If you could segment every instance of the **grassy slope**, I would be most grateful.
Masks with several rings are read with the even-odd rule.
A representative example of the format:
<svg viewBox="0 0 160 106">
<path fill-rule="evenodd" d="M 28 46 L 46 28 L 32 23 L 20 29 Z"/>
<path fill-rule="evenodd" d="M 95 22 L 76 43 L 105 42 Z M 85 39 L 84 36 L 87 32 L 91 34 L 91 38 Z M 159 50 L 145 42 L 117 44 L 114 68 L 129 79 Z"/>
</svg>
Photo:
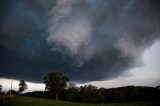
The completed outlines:
<svg viewBox="0 0 160 106">
<path fill-rule="evenodd" d="M 157 104 L 159 103 L 151 102 L 147 102 L 131 103 L 118 103 L 102 104 L 91 104 L 81 103 L 77 103 L 62 101 L 58 101 L 47 99 L 43 99 L 28 97 L 20 97 L 15 96 L 11 97 L 8 97 L 5 102 L 6 103 L 2 103 L 2 99 L 1 98 L 0 106 L 160 106 L 160 105 Z"/>
</svg>

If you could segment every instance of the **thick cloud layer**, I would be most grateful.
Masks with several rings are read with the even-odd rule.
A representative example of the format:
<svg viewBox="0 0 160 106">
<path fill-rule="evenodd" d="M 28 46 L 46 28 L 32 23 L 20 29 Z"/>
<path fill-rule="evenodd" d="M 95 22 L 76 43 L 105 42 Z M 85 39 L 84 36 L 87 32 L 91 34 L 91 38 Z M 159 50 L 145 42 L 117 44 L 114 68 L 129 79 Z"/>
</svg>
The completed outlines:
<svg viewBox="0 0 160 106">
<path fill-rule="evenodd" d="M 0 35 L 0 68 L 1 72 L 0 77 L 23 79 L 34 81 L 41 81 L 43 76 L 52 71 L 60 71 L 68 75 L 72 80 L 81 81 L 87 81 L 111 79 L 121 75 L 129 69 L 143 65 L 142 63 L 141 57 L 144 51 L 153 44 L 156 40 L 160 38 L 160 13 L 160 3 L 156 0 L 80 0 L 36 0 L 32 1 L 24 0 L 19 0 L 15 1 L 9 0 L 3 0 L 1 4 Z"/>
</svg>

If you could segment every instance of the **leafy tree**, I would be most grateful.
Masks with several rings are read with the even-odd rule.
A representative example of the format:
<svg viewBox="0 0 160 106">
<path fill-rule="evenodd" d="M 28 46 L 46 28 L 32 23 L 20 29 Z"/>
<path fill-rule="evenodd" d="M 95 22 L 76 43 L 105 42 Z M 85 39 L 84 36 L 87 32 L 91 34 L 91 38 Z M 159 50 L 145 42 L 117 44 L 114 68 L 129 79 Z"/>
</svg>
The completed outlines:
<svg viewBox="0 0 160 106">
<path fill-rule="evenodd" d="M 79 91 L 79 100 L 82 101 L 88 102 L 101 103 L 105 101 L 105 98 L 101 91 L 102 90 L 97 89 L 97 87 L 90 84 L 90 85 L 81 86 L 79 89 L 80 93 Z"/>
<path fill-rule="evenodd" d="M 24 90 L 28 88 L 28 87 L 24 80 L 20 80 L 19 87 L 19 93 L 21 94 Z"/>
<path fill-rule="evenodd" d="M 66 100 L 73 101 L 79 101 L 77 99 L 77 95 L 80 95 L 78 94 L 79 90 L 78 92 L 79 89 L 75 84 L 71 83 L 68 85 L 67 84 L 66 95 Z"/>
<path fill-rule="evenodd" d="M 8 90 L 7 95 L 11 95 L 9 94 L 14 95 L 18 95 L 18 92 L 14 90 Z"/>
<path fill-rule="evenodd" d="M 66 82 L 69 81 L 69 78 L 61 73 L 59 72 L 53 72 L 44 77 L 44 83 L 46 87 L 44 88 L 47 90 L 52 93 L 55 93 L 56 99 L 57 100 L 58 100 L 58 96 L 61 91 L 64 90 L 64 89 L 66 86 L 67 85 Z"/>
</svg>

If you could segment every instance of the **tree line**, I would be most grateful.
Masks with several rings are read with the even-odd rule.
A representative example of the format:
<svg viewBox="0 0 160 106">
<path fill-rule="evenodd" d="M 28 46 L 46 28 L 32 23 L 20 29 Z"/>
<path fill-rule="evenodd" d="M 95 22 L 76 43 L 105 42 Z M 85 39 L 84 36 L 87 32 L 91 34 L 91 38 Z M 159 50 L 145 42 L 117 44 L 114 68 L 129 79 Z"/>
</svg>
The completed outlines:
<svg viewBox="0 0 160 106">
<path fill-rule="evenodd" d="M 96 103 L 100 103 L 119 102 L 124 102 L 143 101 L 156 101 L 160 100 L 160 91 L 159 87 L 155 88 L 151 87 L 140 87 L 130 86 L 115 88 L 106 89 L 104 88 L 97 88 L 97 87 L 90 84 L 91 85 L 86 85 L 78 87 L 74 84 L 73 83 L 67 84 L 67 83 L 69 80 L 69 78 L 62 73 L 58 72 L 53 72 L 44 77 L 45 91 L 39 91 L 29 92 L 22 94 L 21 94 L 26 88 L 27 90 L 27 86 L 24 80 L 21 80 L 19 86 L 19 91 L 22 96 L 29 96 L 41 98 L 47 98 L 51 99 L 71 101 L 78 102 Z"/>
<path fill-rule="evenodd" d="M 103 103 L 120 102 L 124 102 L 149 101 L 159 101 L 160 99 L 160 90 L 155 88 L 149 87 L 141 87 L 129 86 L 117 88 L 109 88 L 111 89 L 99 88 L 99 89 L 92 85 L 84 85 L 86 86 L 68 88 L 63 90 L 60 92 L 59 93 L 58 99 L 61 100 L 77 102 L 95 103 Z M 56 99 L 56 94 L 52 92 L 46 91 L 36 91 L 32 92 L 30 92 L 23 94 L 25 96 L 29 96 L 41 98 Z"/>
<path fill-rule="evenodd" d="M 58 100 L 58 99 L 62 100 L 78 102 L 97 103 L 119 102 L 123 102 L 142 101 L 151 101 L 160 100 L 160 89 L 156 88 L 148 87 L 140 87 L 130 86 L 115 88 L 106 89 L 104 88 L 97 88 L 97 87 L 90 84 L 91 85 L 87 85 L 79 87 L 72 83 L 68 84 L 67 83 L 69 80 L 69 78 L 63 74 L 58 72 L 53 72 L 44 77 L 44 82 L 46 91 L 38 91 L 22 94 L 26 96 L 31 96 L 43 98 L 47 98 L 54 99 Z"/>
</svg>

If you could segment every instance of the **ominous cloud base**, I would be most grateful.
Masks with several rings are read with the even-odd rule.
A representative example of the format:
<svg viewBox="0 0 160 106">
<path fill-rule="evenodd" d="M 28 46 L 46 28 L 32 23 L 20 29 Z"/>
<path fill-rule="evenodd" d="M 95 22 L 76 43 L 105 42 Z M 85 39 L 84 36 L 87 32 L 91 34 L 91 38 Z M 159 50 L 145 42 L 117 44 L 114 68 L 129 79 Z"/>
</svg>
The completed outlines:
<svg viewBox="0 0 160 106">
<path fill-rule="evenodd" d="M 160 3 L 156 0 L 80 0 L 36 0 L 32 1 L 24 0 L 18 0 L 14 1 L 10 0 L 1 0 L 0 13 L 1 16 L 0 21 L 0 71 L 1 69 L 0 77 L 23 79 L 31 81 L 41 81 L 44 75 L 53 71 L 60 71 L 68 75 L 72 80 L 81 81 L 87 81 L 111 79 L 120 75 L 128 70 L 128 69 L 142 65 L 141 57 L 145 49 L 151 46 L 160 36 L 160 13 Z"/>
</svg>

